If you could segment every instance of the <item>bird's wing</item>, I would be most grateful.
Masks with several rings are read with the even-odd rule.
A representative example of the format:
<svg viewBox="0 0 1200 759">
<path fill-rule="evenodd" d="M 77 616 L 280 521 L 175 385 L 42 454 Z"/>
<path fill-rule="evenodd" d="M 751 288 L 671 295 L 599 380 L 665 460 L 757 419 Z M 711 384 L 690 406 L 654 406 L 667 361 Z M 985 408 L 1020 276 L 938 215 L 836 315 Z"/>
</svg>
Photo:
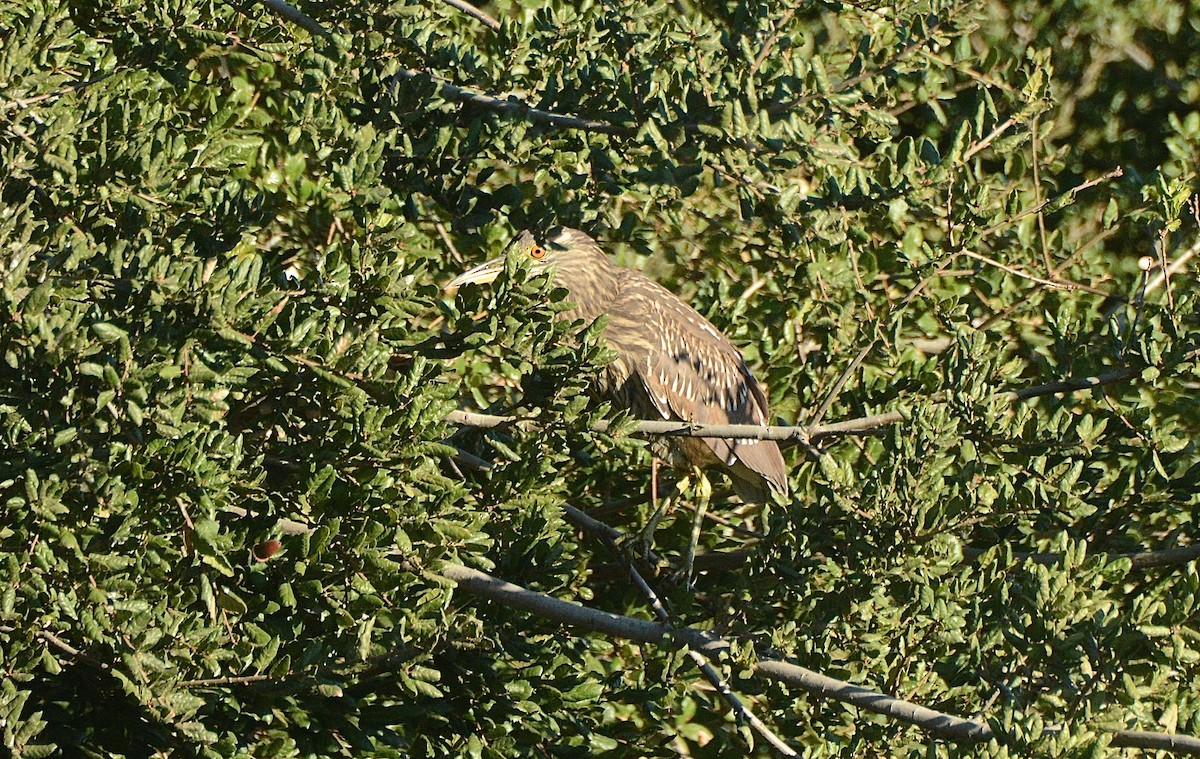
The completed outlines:
<svg viewBox="0 0 1200 759">
<path fill-rule="evenodd" d="M 704 317 L 660 285 L 640 275 L 624 279 L 618 301 L 610 309 L 610 334 L 623 344 L 613 346 L 630 358 L 628 367 L 644 388 L 647 399 L 663 418 L 706 424 L 768 424 L 768 401 L 737 348 Z M 720 438 L 702 438 L 714 455 L 729 467 L 739 462 L 768 481 L 773 488 L 786 493 L 786 471 L 776 442 Z"/>
</svg>

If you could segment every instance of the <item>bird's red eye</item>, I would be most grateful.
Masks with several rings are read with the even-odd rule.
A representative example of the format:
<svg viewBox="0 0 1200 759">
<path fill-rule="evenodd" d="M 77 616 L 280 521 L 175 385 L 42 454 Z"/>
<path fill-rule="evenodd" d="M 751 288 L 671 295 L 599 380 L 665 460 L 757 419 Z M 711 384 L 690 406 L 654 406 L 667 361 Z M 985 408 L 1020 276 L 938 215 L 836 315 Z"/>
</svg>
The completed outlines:
<svg viewBox="0 0 1200 759">
<path fill-rule="evenodd" d="M 546 253 L 545 248 L 539 245 L 535 245 L 530 249 L 530 254 L 535 260 L 539 260 L 545 257 Z"/>
</svg>

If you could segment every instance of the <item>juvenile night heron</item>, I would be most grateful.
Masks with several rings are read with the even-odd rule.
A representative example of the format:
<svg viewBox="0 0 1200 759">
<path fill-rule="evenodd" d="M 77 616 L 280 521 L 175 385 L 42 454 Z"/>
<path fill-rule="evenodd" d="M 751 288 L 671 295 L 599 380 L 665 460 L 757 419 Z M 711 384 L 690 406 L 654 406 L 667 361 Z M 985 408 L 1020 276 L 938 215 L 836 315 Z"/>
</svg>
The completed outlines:
<svg viewBox="0 0 1200 759">
<path fill-rule="evenodd" d="M 604 254 L 595 240 L 579 230 L 557 226 L 540 235 L 524 231 L 510 245 L 514 255 L 530 260 L 532 274 L 549 271 L 554 285 L 566 289 L 575 307 L 560 314 L 557 318 L 590 322 L 603 314 L 609 318 L 602 337 L 618 357 L 604 369 L 598 392 L 639 417 L 707 424 L 768 424 L 768 401 L 737 348 L 703 316 L 670 291 L 635 270 L 617 266 Z M 772 492 L 787 495 L 788 481 L 783 459 L 776 442 L 745 439 L 670 437 L 659 441 L 653 449 L 676 467 L 722 467 L 731 477 L 736 493 L 746 502 L 764 502 Z M 445 285 L 448 291 L 465 284 L 491 282 L 504 270 L 504 256 L 467 271 Z"/>
</svg>

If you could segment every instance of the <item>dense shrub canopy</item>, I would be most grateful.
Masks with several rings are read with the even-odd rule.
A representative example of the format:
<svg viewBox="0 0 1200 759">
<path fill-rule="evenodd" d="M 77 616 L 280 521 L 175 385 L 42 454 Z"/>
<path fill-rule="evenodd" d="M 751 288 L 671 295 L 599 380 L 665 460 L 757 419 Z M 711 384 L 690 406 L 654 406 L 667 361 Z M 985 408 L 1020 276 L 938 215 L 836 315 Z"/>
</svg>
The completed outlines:
<svg viewBox="0 0 1200 759">
<path fill-rule="evenodd" d="M 900 410 L 898 424 L 786 449 L 793 491 L 785 504 L 737 506 L 720 476 L 699 551 L 735 561 L 699 575 L 695 593 L 670 577 L 688 549 L 693 514 L 677 503 L 653 537 L 665 568 L 653 579 L 677 624 L 717 630 L 734 648 L 715 665 L 780 737 L 811 755 L 1103 756 L 1119 729 L 1200 735 L 1200 577 L 1188 549 L 1200 514 L 1196 275 L 1200 141 L 1200 5 L 1191 0 L 836 3 L 705 2 L 488 4 L 497 27 L 446 3 L 300 2 L 328 36 L 255 3 L 0 1 L 0 732 L 14 753 L 482 756 L 766 753 L 680 651 L 579 631 L 457 590 L 445 568 L 466 565 L 540 592 L 633 617 L 654 618 L 617 555 L 566 519 L 571 505 L 632 534 L 648 519 L 649 452 L 627 424 L 593 430 L 618 413 L 584 392 L 608 356 L 599 328 L 554 321 L 563 294 L 513 268 L 492 287 L 444 297 L 438 284 L 495 252 L 519 229 L 561 223 L 590 230 L 621 263 L 642 269 L 687 299 L 743 349 L 782 424 L 828 423 Z M 916 727 L 747 674 L 768 655 L 992 726 L 991 742 L 950 744 Z M 520 426 L 478 431 L 445 422 L 456 407 L 533 417 Z"/>
</svg>

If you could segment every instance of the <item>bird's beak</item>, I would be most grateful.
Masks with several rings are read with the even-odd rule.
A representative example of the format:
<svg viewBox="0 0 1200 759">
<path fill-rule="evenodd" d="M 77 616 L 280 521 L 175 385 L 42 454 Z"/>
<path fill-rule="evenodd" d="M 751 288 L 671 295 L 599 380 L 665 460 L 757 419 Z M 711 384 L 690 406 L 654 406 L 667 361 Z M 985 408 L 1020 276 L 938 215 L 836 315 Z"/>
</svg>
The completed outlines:
<svg viewBox="0 0 1200 759">
<path fill-rule="evenodd" d="M 501 257 L 479 265 L 458 276 L 442 287 L 444 292 L 452 294 L 462 285 L 480 283 L 489 283 L 496 279 L 504 269 L 505 263 L 505 258 Z"/>
</svg>

